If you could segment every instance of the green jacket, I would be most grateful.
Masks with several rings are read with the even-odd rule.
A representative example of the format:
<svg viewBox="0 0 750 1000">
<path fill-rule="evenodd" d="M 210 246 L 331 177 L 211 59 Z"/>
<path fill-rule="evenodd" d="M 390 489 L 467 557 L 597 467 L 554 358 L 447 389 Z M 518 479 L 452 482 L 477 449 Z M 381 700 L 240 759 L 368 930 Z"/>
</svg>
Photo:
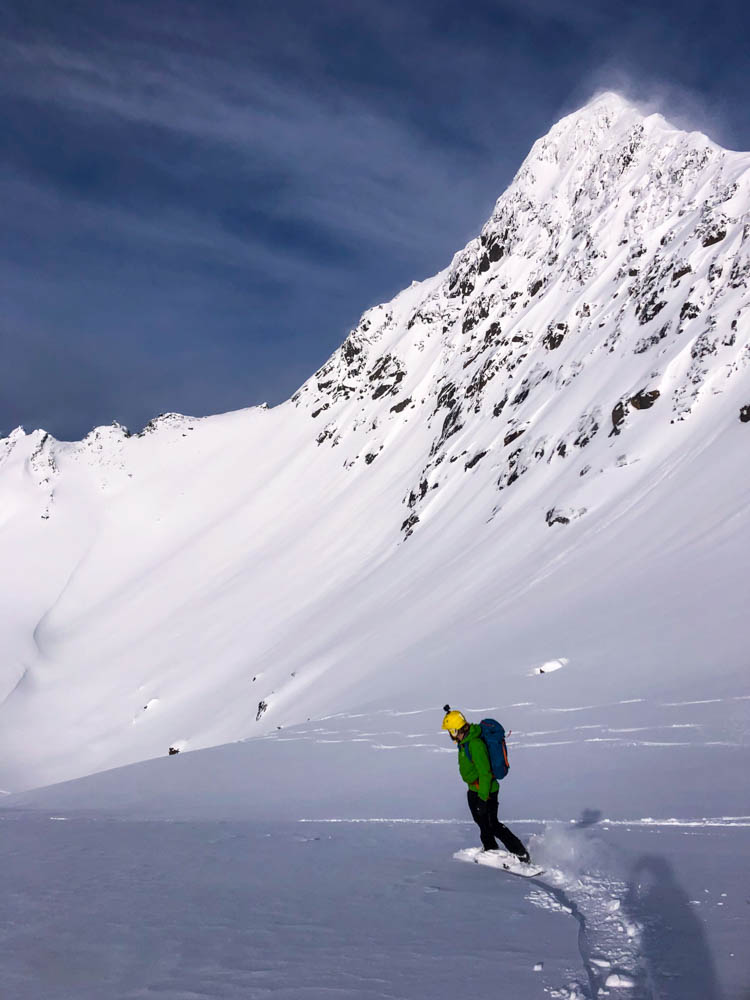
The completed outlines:
<svg viewBox="0 0 750 1000">
<path fill-rule="evenodd" d="M 460 775 L 470 788 L 478 792 L 480 799 L 487 801 L 489 795 L 499 790 L 499 785 L 492 775 L 488 751 L 485 743 L 481 736 L 481 727 L 477 724 L 471 724 L 468 733 L 458 746 L 458 760 Z"/>
</svg>

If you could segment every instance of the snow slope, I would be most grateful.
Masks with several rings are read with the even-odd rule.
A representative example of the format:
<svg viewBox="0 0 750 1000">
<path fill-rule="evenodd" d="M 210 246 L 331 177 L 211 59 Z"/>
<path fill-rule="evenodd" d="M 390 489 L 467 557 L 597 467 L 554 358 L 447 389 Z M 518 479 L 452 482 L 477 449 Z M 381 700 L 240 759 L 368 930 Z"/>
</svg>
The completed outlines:
<svg viewBox="0 0 750 1000">
<path fill-rule="evenodd" d="M 0 551 L 5 574 L 0 605 L 3 647 L 0 669 L 0 788 L 29 787 L 165 754 L 169 746 L 193 749 L 271 733 L 334 713 L 531 702 L 540 713 L 652 698 L 657 703 L 718 698 L 735 708 L 748 693 L 745 632 L 748 532 L 750 155 L 723 151 L 703 135 L 685 133 L 607 93 L 562 121 L 537 142 L 480 234 L 440 273 L 369 311 L 330 360 L 285 404 L 202 419 L 164 415 L 134 437 L 118 426 L 96 429 L 81 443 L 59 443 L 41 431 L 17 431 L 0 443 Z M 744 717 L 723 720 L 718 741 L 691 738 L 672 758 L 685 776 L 695 774 L 693 750 L 729 755 L 715 794 L 716 758 L 697 768 L 701 795 L 720 797 L 738 772 L 731 751 L 748 747 Z M 583 744 L 579 766 L 596 768 L 603 744 Z M 550 674 L 534 671 L 552 659 L 565 666 Z"/>
<path fill-rule="evenodd" d="M 530 881 L 453 859 L 478 843 L 456 770 L 455 751 L 435 729 L 434 712 L 347 714 L 256 739 L 139 764 L 7 797 L 0 812 L 0 865 L 5 874 L 0 914 L 4 985 L 20 1000 L 149 997 L 262 997 L 447 998 L 466 991 L 518 998 L 669 1000 L 744 1000 L 750 969 L 746 948 L 750 816 L 703 813 L 704 804 L 680 772 L 681 745 L 693 743 L 692 767 L 709 753 L 723 766 L 738 749 L 705 749 L 729 715 L 749 721 L 728 704 L 656 705 L 646 699 L 621 706 L 596 706 L 573 713 L 547 712 L 548 732 L 530 731 L 536 717 L 531 707 L 502 706 L 503 714 L 524 720 L 511 739 L 511 770 L 501 789 L 502 814 L 546 872 Z M 672 729 L 636 727 L 621 724 L 668 714 Z M 594 740 L 600 767 L 582 770 L 584 740 Z M 742 785 L 724 803 L 747 803 Z"/>
<path fill-rule="evenodd" d="M 578 950 L 576 922 L 550 907 L 528 902 L 529 887 L 519 879 L 483 878 L 478 866 L 457 865 L 450 853 L 466 839 L 463 827 L 256 826 L 240 823 L 169 824 L 21 815 L 1 819 L 0 857 L 13 859 L 0 905 L 4 987 L 15 1000 L 108 1000 L 157 996 L 178 1000 L 193 998 L 323 1000 L 332 996 L 356 1000 L 432 998 L 446 1000 L 465 991 L 480 995 L 499 988 L 514 998 L 549 996 L 583 997 L 576 984 L 586 980 Z"/>
<path fill-rule="evenodd" d="M 743 892 L 725 872 L 744 845 L 734 829 L 693 836 L 666 829 L 598 834 L 574 828 L 536 833 L 559 866 L 553 879 L 527 881 L 452 860 L 451 854 L 472 839 L 466 825 L 340 824 L 159 823 L 119 818 L 0 813 L 0 852 L 6 872 L 0 906 L 4 988 L 17 1000 L 122 1000 L 142 997 L 315 1000 L 338 996 L 359 1000 L 392 997 L 407 1000 L 502 993 L 518 1000 L 549 996 L 558 1000 L 600 996 L 634 1000 L 744 1000 L 748 969 L 743 953 Z"/>
</svg>

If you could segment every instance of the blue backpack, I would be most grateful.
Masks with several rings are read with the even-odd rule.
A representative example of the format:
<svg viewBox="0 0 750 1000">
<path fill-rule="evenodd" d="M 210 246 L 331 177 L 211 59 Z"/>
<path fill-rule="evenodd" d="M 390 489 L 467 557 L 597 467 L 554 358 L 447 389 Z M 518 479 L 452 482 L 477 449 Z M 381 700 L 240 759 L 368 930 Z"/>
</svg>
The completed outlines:
<svg viewBox="0 0 750 1000">
<path fill-rule="evenodd" d="M 509 765 L 504 727 L 494 719 L 484 719 L 479 723 L 481 730 L 481 736 L 487 747 L 492 773 L 495 779 L 499 781 L 505 777 L 509 770 Z M 471 759 L 469 749 L 466 745 L 464 749 L 470 761 Z"/>
</svg>

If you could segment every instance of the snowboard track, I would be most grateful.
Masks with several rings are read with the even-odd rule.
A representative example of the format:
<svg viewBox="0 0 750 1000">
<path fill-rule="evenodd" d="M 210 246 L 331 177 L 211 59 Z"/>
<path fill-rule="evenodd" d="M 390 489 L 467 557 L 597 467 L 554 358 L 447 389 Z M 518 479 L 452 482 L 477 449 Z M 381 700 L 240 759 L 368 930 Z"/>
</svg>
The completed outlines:
<svg viewBox="0 0 750 1000">
<path fill-rule="evenodd" d="M 578 924 L 577 944 L 582 964 L 588 980 L 589 990 L 588 996 L 589 1000 L 595 1000 L 598 995 L 598 986 L 597 979 L 590 961 L 590 947 L 588 938 L 586 918 L 573 901 L 561 890 L 549 885 L 538 878 L 530 878 L 529 882 L 548 894 L 561 906 L 568 911 Z"/>
<path fill-rule="evenodd" d="M 580 960 L 586 975 L 587 986 L 571 968 L 571 978 L 566 985 L 550 989 L 550 996 L 556 1000 L 595 1000 L 602 996 L 632 1000 L 658 1000 L 642 944 L 643 926 L 622 908 L 629 889 L 627 884 L 616 877 L 608 866 L 582 871 L 568 870 L 567 864 L 561 867 L 553 863 L 544 871 L 532 876 L 523 876 L 504 865 L 489 866 L 523 879 L 537 890 L 526 898 L 531 904 L 572 916 L 578 925 L 577 946 Z M 454 859 L 463 861 L 480 860 L 476 848 L 455 852 Z"/>
<path fill-rule="evenodd" d="M 577 945 L 581 960 L 588 982 L 588 991 L 584 990 L 587 1000 L 597 1000 L 608 976 L 614 974 L 632 975 L 632 973 L 613 965 L 604 972 L 596 968 L 592 961 L 592 950 L 589 938 L 586 916 L 571 897 L 563 889 L 553 886 L 538 877 L 527 879 L 532 884 L 553 898 L 557 904 L 570 913 L 578 925 Z M 628 990 L 628 995 L 634 1000 L 658 1000 L 650 981 L 647 971 L 642 968 L 638 990 Z M 639 954 L 640 966 L 643 962 L 643 956 Z"/>
</svg>

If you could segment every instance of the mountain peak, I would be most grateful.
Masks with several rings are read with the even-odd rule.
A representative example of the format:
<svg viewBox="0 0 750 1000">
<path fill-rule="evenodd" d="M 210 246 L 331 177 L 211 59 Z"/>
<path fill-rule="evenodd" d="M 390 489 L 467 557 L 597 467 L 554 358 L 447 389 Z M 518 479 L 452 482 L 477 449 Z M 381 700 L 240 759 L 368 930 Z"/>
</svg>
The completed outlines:
<svg viewBox="0 0 750 1000">
<path fill-rule="evenodd" d="M 634 111 L 638 113 L 639 109 L 635 103 L 627 99 L 622 95 L 614 91 L 602 91 L 594 94 L 586 104 L 580 109 L 582 113 L 587 111 L 592 112 L 599 110 L 604 110 L 614 113 L 630 112 Z"/>
<path fill-rule="evenodd" d="M 713 149 L 721 148 L 699 130 L 685 128 L 677 125 L 653 106 L 645 107 L 632 101 L 613 91 L 604 91 L 596 94 L 584 105 L 560 119 L 532 148 L 532 156 L 539 145 L 567 145 L 571 140 L 576 148 L 609 146 L 631 135 L 634 129 L 652 134 L 655 140 L 667 141 L 670 137 L 679 141 L 689 136 L 691 145 L 709 146 Z"/>
<path fill-rule="evenodd" d="M 614 92 L 606 92 L 596 95 L 582 107 L 560 119 L 549 131 L 535 143 L 526 162 L 537 158 L 553 149 L 567 161 L 573 154 L 592 149 L 600 150 L 620 141 L 635 129 L 641 130 L 648 118 L 637 106 Z M 650 124 L 665 123 L 661 116 L 650 116 Z"/>
</svg>

